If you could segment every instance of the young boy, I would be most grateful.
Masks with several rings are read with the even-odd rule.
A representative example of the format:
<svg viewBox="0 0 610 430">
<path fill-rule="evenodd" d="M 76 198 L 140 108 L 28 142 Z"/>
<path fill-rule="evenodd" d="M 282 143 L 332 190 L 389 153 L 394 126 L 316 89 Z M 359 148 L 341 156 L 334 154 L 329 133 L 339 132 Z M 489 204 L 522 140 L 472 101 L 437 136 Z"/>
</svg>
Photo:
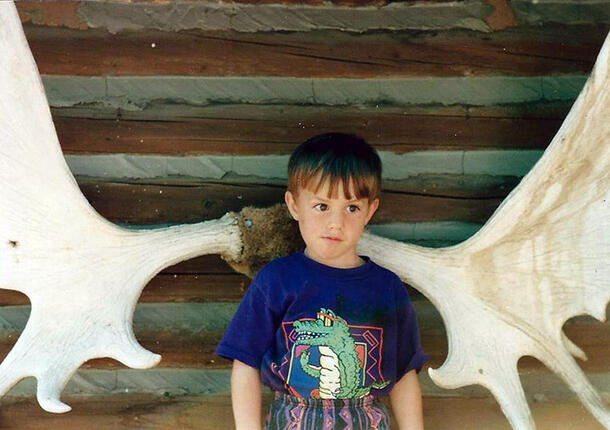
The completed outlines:
<svg viewBox="0 0 610 430">
<path fill-rule="evenodd" d="M 237 430 L 261 429 L 261 381 L 275 392 L 266 421 L 266 429 L 390 429 L 390 418 L 378 396 L 389 394 L 396 421 L 400 429 L 423 429 L 421 393 L 417 375 L 427 357 L 421 350 L 415 312 L 402 283 L 396 274 L 376 264 L 367 256 L 356 254 L 356 247 L 364 228 L 378 208 L 381 183 L 381 162 L 375 150 L 362 139 L 352 135 L 330 133 L 311 138 L 295 149 L 288 163 L 288 189 L 285 194 L 285 201 L 292 216 L 297 221 L 306 246 L 304 250 L 270 261 L 255 276 L 216 350 L 216 354 L 233 360 L 231 387 L 233 409 Z"/>
</svg>

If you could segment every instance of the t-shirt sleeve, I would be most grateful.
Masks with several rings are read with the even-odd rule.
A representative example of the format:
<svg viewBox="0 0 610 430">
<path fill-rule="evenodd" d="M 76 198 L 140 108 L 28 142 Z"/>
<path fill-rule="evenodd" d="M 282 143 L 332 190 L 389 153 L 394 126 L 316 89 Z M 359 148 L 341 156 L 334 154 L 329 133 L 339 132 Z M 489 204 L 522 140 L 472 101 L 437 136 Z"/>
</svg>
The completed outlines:
<svg viewBox="0 0 610 430">
<path fill-rule="evenodd" d="M 216 355 L 232 360 L 236 359 L 259 370 L 264 353 L 272 342 L 275 331 L 275 312 L 269 304 L 268 298 L 264 292 L 259 277 L 255 276 L 240 303 L 232 319 L 228 325 L 215 351 Z"/>
<path fill-rule="evenodd" d="M 397 380 L 412 369 L 419 373 L 423 365 L 429 358 L 422 350 L 416 312 L 414 307 L 403 284 L 398 277 L 398 283 L 397 287 L 398 293 L 397 302 L 398 306 L 397 325 Z"/>
</svg>

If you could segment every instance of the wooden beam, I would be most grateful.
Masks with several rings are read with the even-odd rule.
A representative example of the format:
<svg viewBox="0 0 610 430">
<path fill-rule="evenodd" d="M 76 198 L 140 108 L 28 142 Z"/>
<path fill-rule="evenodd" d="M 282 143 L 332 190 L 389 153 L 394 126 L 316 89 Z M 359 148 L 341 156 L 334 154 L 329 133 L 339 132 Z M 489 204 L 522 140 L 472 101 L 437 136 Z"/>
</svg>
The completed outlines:
<svg viewBox="0 0 610 430">
<path fill-rule="evenodd" d="M 239 107 L 233 114 L 225 108 L 221 117 L 145 120 L 93 119 L 66 117 L 55 114 L 54 120 L 63 152 L 69 154 L 100 154 L 119 153 L 176 155 L 187 154 L 220 154 L 245 155 L 289 154 L 296 146 L 314 134 L 333 131 L 357 133 L 379 150 L 388 150 L 398 153 L 426 150 L 468 150 L 490 148 L 515 149 L 545 149 L 563 121 L 558 118 L 517 118 L 426 115 L 411 115 L 396 107 L 372 108 L 306 108 L 271 106 L 249 106 L 247 110 Z"/>
<path fill-rule="evenodd" d="M 220 277 L 220 275 L 234 275 L 235 273 L 233 269 L 217 254 L 212 254 L 208 255 L 205 255 L 181 262 L 165 269 L 160 273 L 170 275 L 178 274 L 177 275 L 189 274 L 194 275 L 215 275 Z"/>
<path fill-rule="evenodd" d="M 147 185 L 100 182 L 102 183 L 80 183 L 81 190 L 93 206 L 101 215 L 114 222 L 134 224 L 189 223 L 222 217 L 227 211 L 240 211 L 244 206 L 267 207 L 283 201 L 285 187 L 279 186 L 214 184 L 210 183 L 195 186 Z M 434 221 L 447 221 L 484 222 L 501 202 L 503 198 L 481 198 L 467 199 L 448 196 L 437 196 L 383 192 L 381 198 L 383 203 L 372 218 L 371 223 Z"/>
<path fill-rule="evenodd" d="M 292 118 L 302 117 L 305 121 L 320 118 L 320 111 L 338 118 L 342 115 L 359 117 L 376 115 L 414 116 L 418 117 L 437 116 L 447 118 L 456 117 L 490 119 L 532 119 L 563 120 L 572 106 L 572 101 L 543 101 L 535 103 L 519 103 L 503 105 L 478 106 L 470 105 L 422 105 L 412 104 L 398 107 L 386 106 L 354 106 L 350 107 L 298 105 L 258 105 L 254 107 L 245 103 L 233 104 L 224 103 L 212 106 L 204 106 L 174 103 L 154 102 L 142 109 L 124 109 L 103 105 L 82 105 L 66 107 L 51 107 L 52 117 L 57 118 L 81 118 L 92 119 L 146 121 L 186 121 L 190 119 L 208 119 L 225 120 L 240 119 L 249 121 L 258 119 L 272 121 L 281 116 Z M 308 124 L 302 122 L 301 127 Z"/>
<path fill-rule="evenodd" d="M 112 34 L 98 28 L 86 31 L 32 26 L 25 27 L 27 37 L 41 74 L 94 76 L 107 75 L 265 76 L 307 77 L 316 78 L 334 77 L 357 78 L 428 76 L 484 76 L 489 75 L 530 76 L 571 73 L 589 73 L 607 31 L 607 26 L 564 26 L 551 24 L 543 27 L 517 27 L 486 34 L 465 31 L 372 33 L 356 34 L 339 31 L 323 31 L 287 33 L 241 33 L 233 31 L 192 31 L 168 32 L 149 30 Z"/>
<path fill-rule="evenodd" d="M 187 275 L 167 274 L 163 273 L 152 279 L 143 291 L 140 302 L 218 302 L 222 301 L 235 302 L 240 301 L 251 280 L 243 274 L 215 275 L 206 274 L 198 275 Z"/>
</svg>

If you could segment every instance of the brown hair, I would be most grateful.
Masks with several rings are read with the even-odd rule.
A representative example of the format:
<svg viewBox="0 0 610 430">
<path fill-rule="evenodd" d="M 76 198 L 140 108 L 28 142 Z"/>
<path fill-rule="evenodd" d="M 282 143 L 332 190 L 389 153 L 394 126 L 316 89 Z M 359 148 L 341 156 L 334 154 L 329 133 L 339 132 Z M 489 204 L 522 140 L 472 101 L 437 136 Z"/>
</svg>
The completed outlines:
<svg viewBox="0 0 610 430">
<path fill-rule="evenodd" d="M 375 149 L 368 144 L 365 140 L 352 134 L 336 133 L 327 133 L 312 137 L 298 146 L 291 155 L 288 164 L 288 190 L 296 196 L 301 188 L 307 189 L 311 180 L 320 174 L 320 179 L 313 189 L 315 193 L 326 180 L 330 180 L 328 199 L 335 194 L 339 180 L 342 181 L 345 198 L 351 199 L 349 188 L 350 179 L 353 181 L 354 190 L 357 199 L 368 198 L 369 202 L 379 197 L 381 186 L 381 178 L 382 168 L 381 161 Z"/>
</svg>

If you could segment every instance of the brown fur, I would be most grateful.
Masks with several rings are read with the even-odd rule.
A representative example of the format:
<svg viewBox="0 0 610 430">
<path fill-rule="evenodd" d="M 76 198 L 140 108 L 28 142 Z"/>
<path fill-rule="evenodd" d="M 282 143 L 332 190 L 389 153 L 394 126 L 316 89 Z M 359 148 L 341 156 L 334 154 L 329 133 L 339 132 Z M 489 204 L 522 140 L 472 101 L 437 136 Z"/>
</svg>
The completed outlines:
<svg viewBox="0 0 610 430">
<path fill-rule="evenodd" d="M 223 256 L 224 260 L 235 270 L 252 278 L 262 266 L 274 259 L 297 251 L 305 246 L 300 234 L 297 222 L 293 219 L 284 203 L 279 203 L 273 206 L 265 208 L 245 207 L 238 213 L 231 213 L 237 218 L 242 240 L 244 246 L 240 260 L 231 260 Z M 249 226 L 245 225 L 247 220 L 253 223 Z"/>
</svg>

